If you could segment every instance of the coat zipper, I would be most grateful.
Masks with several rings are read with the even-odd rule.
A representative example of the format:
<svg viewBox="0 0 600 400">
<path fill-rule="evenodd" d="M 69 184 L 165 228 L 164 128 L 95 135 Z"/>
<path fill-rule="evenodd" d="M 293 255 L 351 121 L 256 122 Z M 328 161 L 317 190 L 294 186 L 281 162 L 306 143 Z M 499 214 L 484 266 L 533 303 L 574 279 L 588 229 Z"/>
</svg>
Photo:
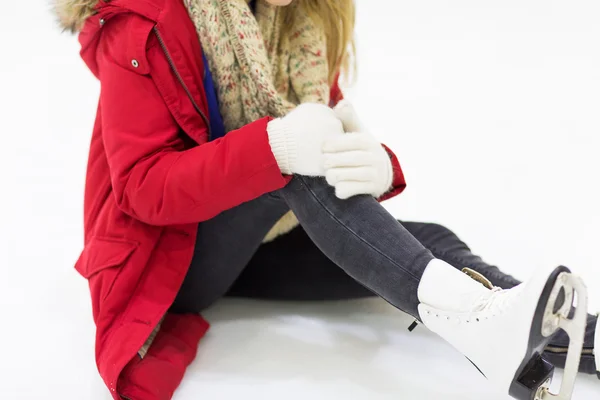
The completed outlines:
<svg viewBox="0 0 600 400">
<path fill-rule="evenodd" d="M 207 127 L 208 133 L 208 139 L 210 142 L 212 134 L 210 124 L 208 119 L 197 104 L 179 72 L 176 67 L 163 39 L 156 25 L 153 30 L 164 53 L 170 66 L 176 77 L 184 89 L 188 97 L 192 103 L 195 109 L 200 115 L 203 119 Z"/>
</svg>

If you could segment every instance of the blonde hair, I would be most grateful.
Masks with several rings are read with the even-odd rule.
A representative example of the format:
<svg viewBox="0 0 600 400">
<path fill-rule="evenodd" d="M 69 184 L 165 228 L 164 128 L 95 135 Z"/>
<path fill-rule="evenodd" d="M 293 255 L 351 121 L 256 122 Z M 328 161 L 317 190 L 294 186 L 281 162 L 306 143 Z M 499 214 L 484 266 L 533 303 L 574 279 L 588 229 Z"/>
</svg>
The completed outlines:
<svg viewBox="0 0 600 400">
<path fill-rule="evenodd" d="M 289 6 L 285 8 L 285 27 L 292 27 L 294 15 L 298 12 L 304 12 L 324 30 L 327 40 L 327 54 L 329 69 L 329 81 L 331 85 L 340 72 L 347 79 L 353 77 L 356 69 L 354 32 L 355 24 L 355 7 L 354 0 L 296 0 Z"/>
</svg>

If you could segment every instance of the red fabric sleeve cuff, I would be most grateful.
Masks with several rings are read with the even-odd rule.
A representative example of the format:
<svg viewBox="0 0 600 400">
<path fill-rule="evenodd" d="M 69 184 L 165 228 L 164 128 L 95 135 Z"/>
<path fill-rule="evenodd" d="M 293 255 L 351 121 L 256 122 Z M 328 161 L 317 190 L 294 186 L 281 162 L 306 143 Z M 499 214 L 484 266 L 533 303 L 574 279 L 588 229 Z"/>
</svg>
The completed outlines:
<svg viewBox="0 0 600 400">
<path fill-rule="evenodd" d="M 389 156 L 392 164 L 393 174 L 393 178 L 392 185 L 391 189 L 379 198 L 378 201 L 384 201 L 396 196 L 403 192 L 406 187 L 406 183 L 403 171 L 397 157 L 393 152 L 393 151 L 386 146 L 382 144 Z"/>
</svg>

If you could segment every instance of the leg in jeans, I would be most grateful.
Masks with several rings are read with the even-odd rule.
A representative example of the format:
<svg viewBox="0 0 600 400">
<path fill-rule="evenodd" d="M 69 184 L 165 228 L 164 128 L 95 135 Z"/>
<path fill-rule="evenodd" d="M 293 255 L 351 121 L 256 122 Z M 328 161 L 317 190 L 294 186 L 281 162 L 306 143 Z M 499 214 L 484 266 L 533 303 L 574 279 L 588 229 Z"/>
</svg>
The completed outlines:
<svg viewBox="0 0 600 400">
<path fill-rule="evenodd" d="M 305 301 L 319 301 L 353 299 L 375 296 L 375 294 L 347 275 L 318 249 L 301 226 L 291 232 L 275 240 L 260 247 L 228 294 L 232 296 L 280 300 Z M 497 268 L 486 263 L 478 256 L 472 253 L 468 246 L 446 227 L 437 224 L 416 222 L 400 222 L 415 238 L 437 258 L 447 262 L 458 269 L 468 267 L 482 274 L 496 286 L 506 289 L 521 283 L 511 276 L 504 273 Z"/>
<path fill-rule="evenodd" d="M 500 287 L 504 289 L 509 289 L 521 283 L 513 277 L 500 271 L 497 267 L 488 264 L 482 260 L 482 258 L 472 253 L 471 249 L 453 232 L 449 229 L 439 224 L 415 222 L 403 222 L 403 224 L 409 232 L 413 235 L 438 258 L 443 260 L 458 269 L 470 268 L 480 273 L 490 280 L 494 286 Z"/>
<path fill-rule="evenodd" d="M 397 308 L 419 318 L 418 308 L 419 302 L 417 294 L 420 280 L 427 266 L 434 258 L 430 251 L 423 246 L 371 196 L 356 196 L 346 200 L 341 200 L 336 197 L 332 188 L 322 179 L 302 177 L 295 177 L 287 186 L 277 192 L 294 212 L 309 237 L 326 256 L 352 278 Z"/>
<path fill-rule="evenodd" d="M 425 248 L 371 196 L 357 196 L 347 200 L 341 200 L 335 197 L 333 189 L 322 179 L 297 176 L 286 187 L 273 194 L 269 194 L 228 211 L 200 225 L 194 259 L 172 309 L 176 312 L 201 311 L 226 293 L 241 273 L 260 246 L 262 239 L 278 218 L 291 207 L 310 238 L 323 253 L 347 274 L 398 308 L 418 318 L 418 300 L 417 291 L 422 274 L 434 256 Z"/>
<path fill-rule="evenodd" d="M 272 195 L 268 194 L 222 213 L 210 220 L 199 224 L 193 258 L 187 274 L 170 311 L 176 313 L 197 313 L 207 308 L 224 295 L 238 277 L 260 245 L 263 239 L 270 229 L 288 210 L 285 203 Z"/>
<path fill-rule="evenodd" d="M 353 279 L 322 253 L 308 236 L 302 227 L 297 228 L 271 242 L 261 245 L 229 292 L 227 296 L 289 301 L 329 301 L 353 299 L 377 296 L 375 294 Z"/>
</svg>

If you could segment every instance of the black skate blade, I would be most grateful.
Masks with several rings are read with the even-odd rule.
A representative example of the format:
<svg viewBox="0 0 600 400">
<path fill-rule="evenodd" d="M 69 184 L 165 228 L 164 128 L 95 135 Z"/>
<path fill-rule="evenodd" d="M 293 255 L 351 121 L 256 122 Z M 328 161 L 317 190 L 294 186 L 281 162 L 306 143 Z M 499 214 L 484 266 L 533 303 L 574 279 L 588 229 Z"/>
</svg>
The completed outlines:
<svg viewBox="0 0 600 400">
<path fill-rule="evenodd" d="M 544 319 L 544 313 L 552 291 L 557 282 L 559 275 L 564 272 L 571 272 L 568 268 L 562 266 L 555 269 L 550 276 L 541 294 L 533 319 L 527 351 L 524 357 L 521 365 L 516 372 L 514 380 L 509 389 L 509 395 L 518 400 L 535 400 L 539 388 L 552 378 L 554 371 L 554 366 L 543 359 L 541 355 L 551 338 L 545 337 L 542 333 L 542 327 Z"/>
</svg>

